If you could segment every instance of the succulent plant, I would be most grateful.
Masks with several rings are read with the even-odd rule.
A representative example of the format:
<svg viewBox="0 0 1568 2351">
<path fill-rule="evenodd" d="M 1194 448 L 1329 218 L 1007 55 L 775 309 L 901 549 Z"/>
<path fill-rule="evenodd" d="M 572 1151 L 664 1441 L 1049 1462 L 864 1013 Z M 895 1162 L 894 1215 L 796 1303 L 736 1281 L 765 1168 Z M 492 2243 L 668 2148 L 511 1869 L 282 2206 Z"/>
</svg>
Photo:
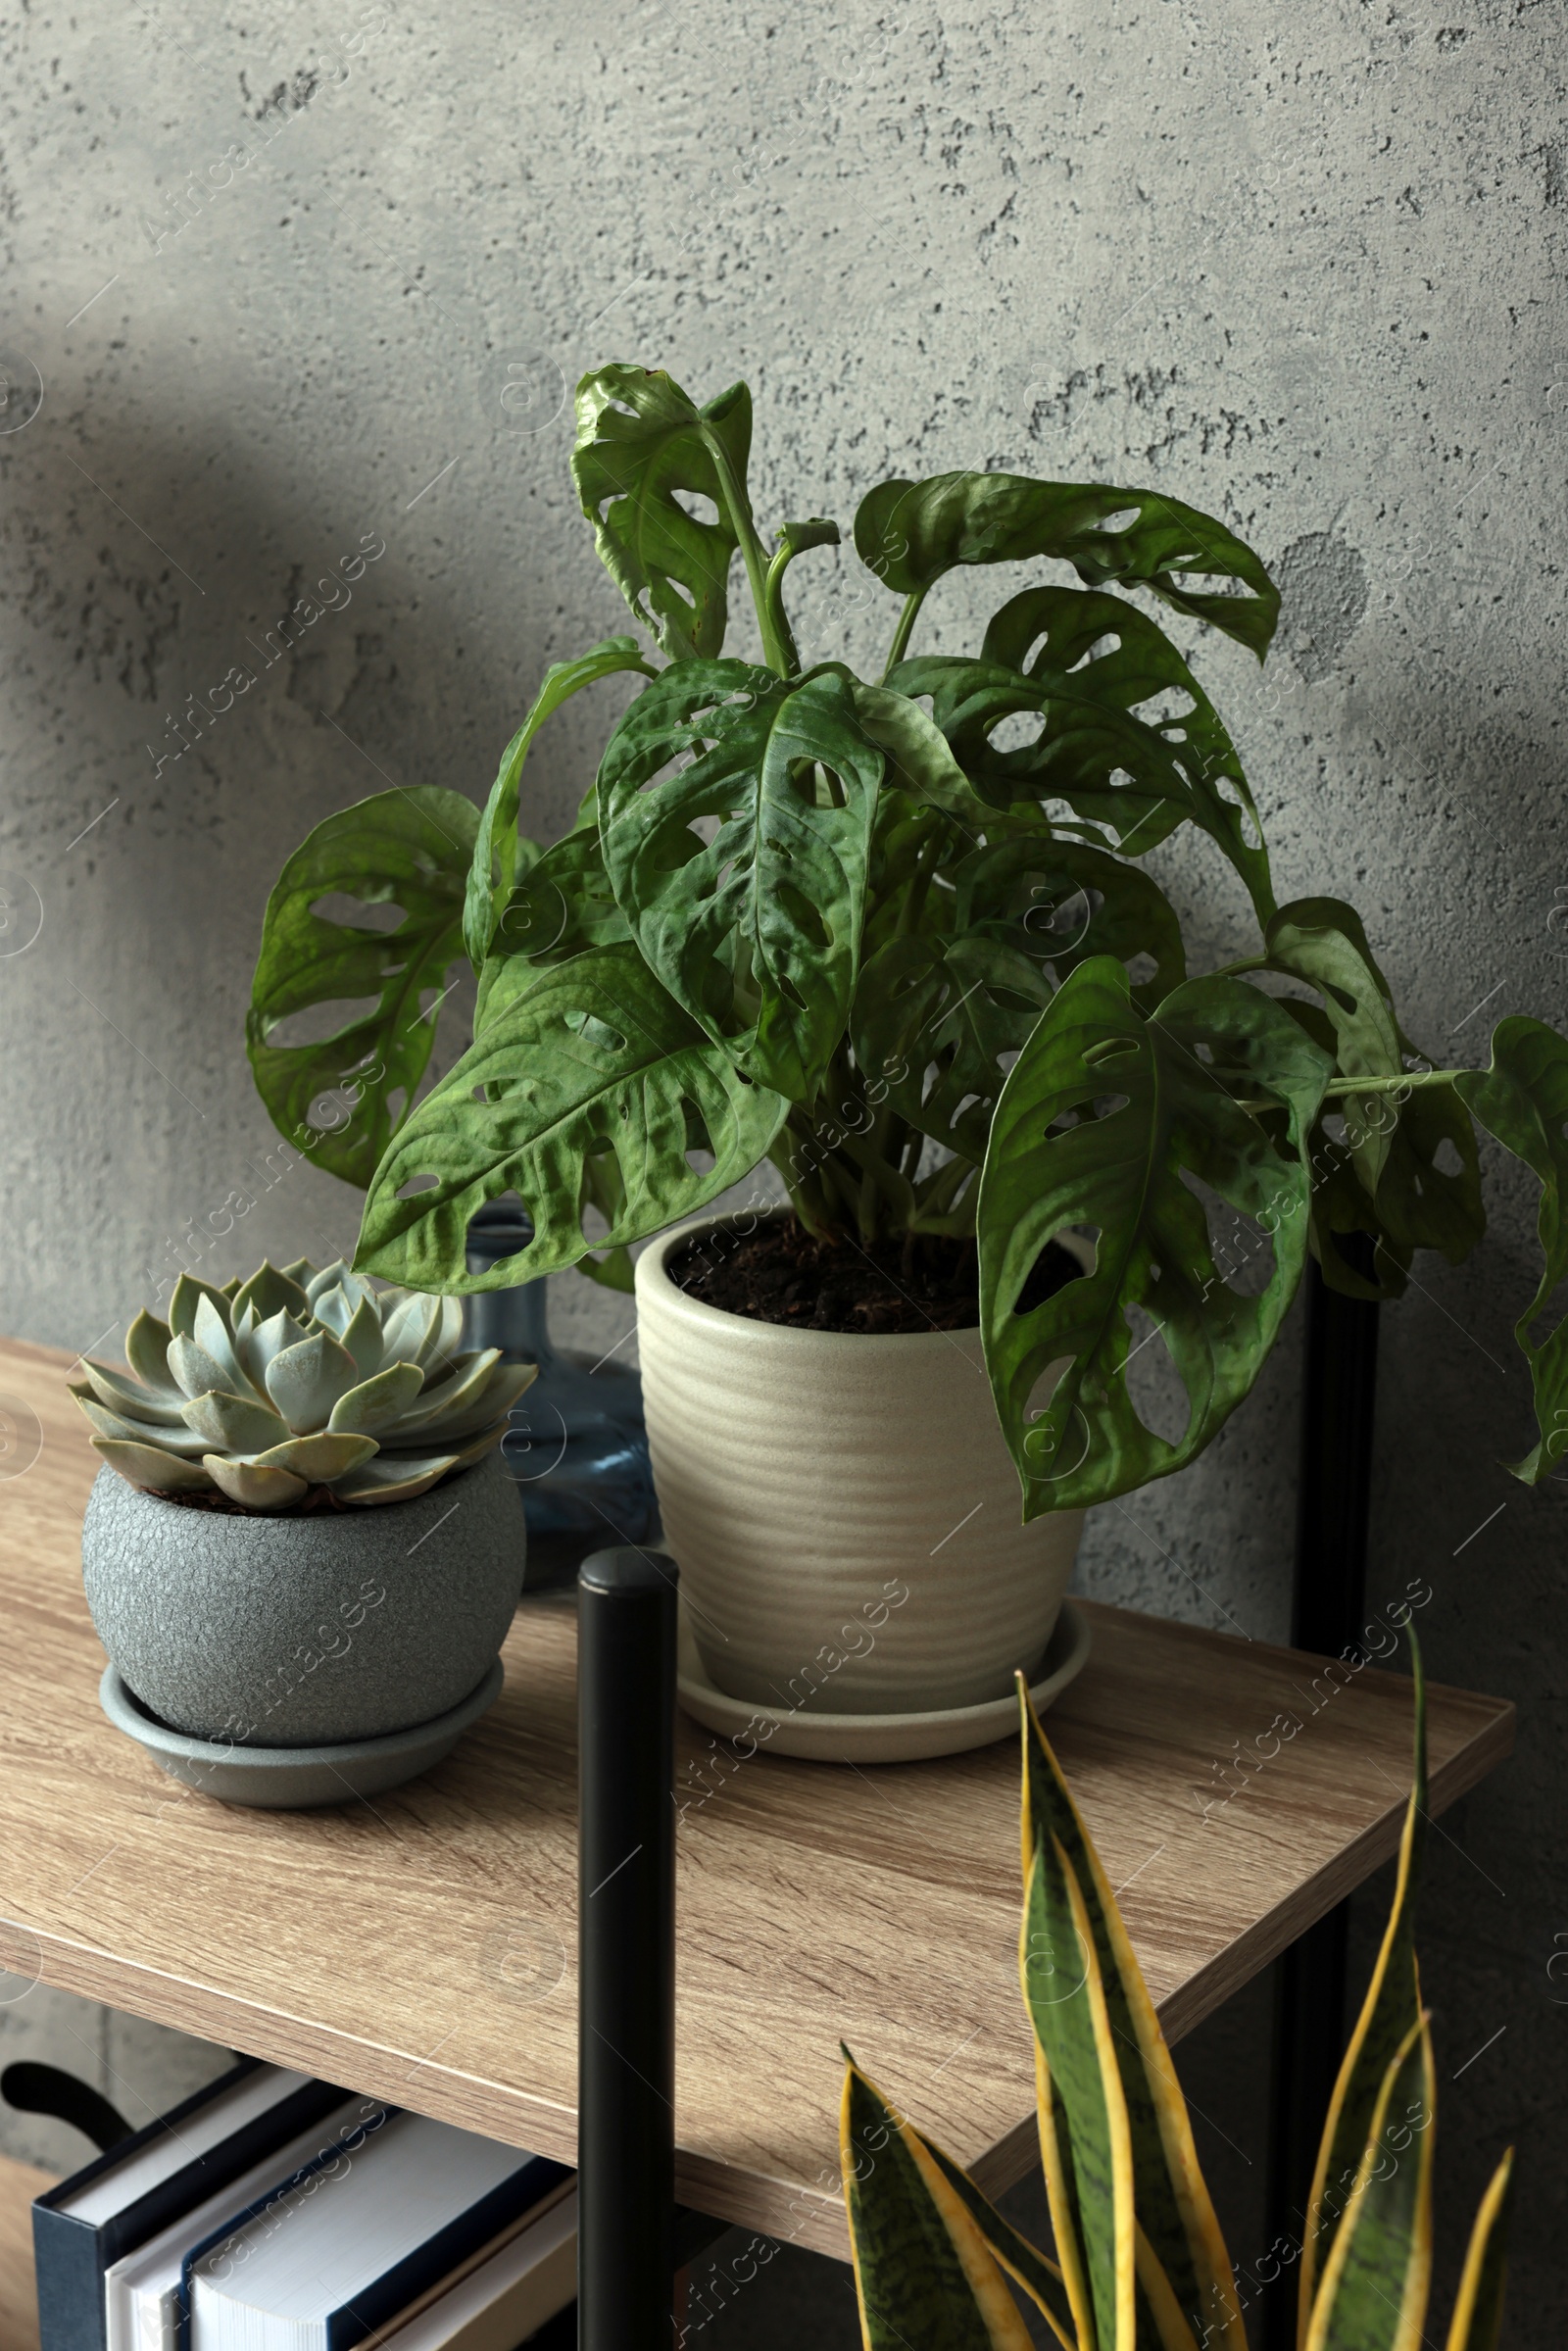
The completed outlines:
<svg viewBox="0 0 1568 2351">
<path fill-rule="evenodd" d="M 536 1366 L 504 1363 L 497 1348 L 456 1353 L 463 1324 L 460 1301 L 394 1289 L 374 1290 L 340 1260 L 318 1271 L 303 1258 L 280 1270 L 266 1262 L 247 1279 L 216 1288 L 187 1274 L 175 1282 L 167 1324 L 143 1309 L 128 1328 L 125 1351 L 132 1378 L 88 1360 L 85 1381 L 72 1388 L 93 1428 L 93 1447 L 130 1485 L 165 1496 L 218 1492 L 247 1511 L 273 1512 L 296 1506 L 312 1488 L 325 1487 L 340 1503 L 362 1505 L 407 1500 L 482 1456 L 504 1435 L 509 1407 L 536 1377 Z"/>
</svg>

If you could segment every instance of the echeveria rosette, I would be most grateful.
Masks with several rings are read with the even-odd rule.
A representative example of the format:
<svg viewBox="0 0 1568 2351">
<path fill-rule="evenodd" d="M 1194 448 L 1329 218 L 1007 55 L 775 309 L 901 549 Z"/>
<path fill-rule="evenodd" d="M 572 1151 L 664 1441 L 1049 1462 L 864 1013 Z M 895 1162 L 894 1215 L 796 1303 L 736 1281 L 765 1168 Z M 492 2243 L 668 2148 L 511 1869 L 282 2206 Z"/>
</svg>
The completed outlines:
<svg viewBox="0 0 1568 2351">
<path fill-rule="evenodd" d="M 340 1503 L 359 1506 L 410 1499 L 487 1453 L 504 1435 L 510 1407 L 536 1377 L 536 1367 L 503 1362 L 498 1348 L 458 1352 L 463 1311 L 458 1301 L 393 1289 L 374 1290 L 340 1260 L 318 1271 L 303 1258 L 280 1271 L 266 1262 L 246 1280 L 217 1288 L 184 1274 L 174 1286 L 167 1324 L 143 1309 L 130 1325 L 125 1347 L 131 1378 L 88 1360 L 85 1380 L 72 1388 L 93 1429 L 92 1446 L 131 1486 L 167 1496 L 218 1492 L 249 1512 L 275 1512 L 296 1506 L 313 1487 L 326 1487 Z"/>
</svg>

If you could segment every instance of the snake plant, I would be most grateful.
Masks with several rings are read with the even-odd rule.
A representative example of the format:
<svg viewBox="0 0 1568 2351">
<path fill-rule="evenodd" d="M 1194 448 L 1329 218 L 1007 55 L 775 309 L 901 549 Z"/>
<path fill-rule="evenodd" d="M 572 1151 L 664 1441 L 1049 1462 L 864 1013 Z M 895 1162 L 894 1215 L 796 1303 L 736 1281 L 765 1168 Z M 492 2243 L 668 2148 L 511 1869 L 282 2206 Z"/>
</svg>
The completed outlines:
<svg viewBox="0 0 1568 2351">
<path fill-rule="evenodd" d="M 1500 1023 L 1488 1071 L 1433 1068 L 1403 1031 L 1357 913 L 1334 897 L 1277 900 L 1257 807 L 1231 733 L 1156 611 L 1265 656 L 1280 603 L 1261 560 L 1229 526 L 1163 492 L 973 471 L 879 482 L 860 500 L 852 536 L 872 582 L 898 599 L 885 663 L 862 678 L 831 640 L 803 655 L 790 614 L 798 563 L 840 541 L 832 519 L 785 520 L 765 547 L 747 491 L 753 405 L 744 383 L 701 407 L 663 371 L 612 364 L 579 385 L 573 481 L 600 556 L 639 626 L 548 668 L 480 812 L 462 792 L 419 783 L 330 815 L 289 858 L 268 905 L 249 1018 L 250 1055 L 270 1116 L 320 1164 L 368 1190 L 357 1266 L 439 1294 L 507 1286 L 571 1265 L 629 1287 L 628 1249 L 771 1160 L 804 1227 L 864 1248 L 925 1235 L 975 1248 L 985 1358 L 1029 1515 L 1106 1500 L 1192 1462 L 1257 1380 L 1310 1255 L 1339 1290 L 1391 1298 L 1422 1249 L 1460 1260 L 1483 1234 L 1477 1122 L 1540 1179 L 1544 1278 L 1517 1330 L 1532 1374 L 1538 1437 L 1516 1473 L 1536 1483 L 1568 1445 L 1568 1322 L 1538 1323 L 1568 1264 L 1568 1042 L 1535 1018 Z M 544 851 L 518 831 L 525 764 L 538 732 L 568 699 L 610 680 L 636 684 L 568 834 Z M 1251 932 L 1218 969 L 1191 971 L 1180 920 L 1144 859 L 1182 830 L 1230 866 L 1250 905 Z M 914 635 L 946 575 L 1003 564 L 1024 571 L 969 653 L 919 650 Z M 435 1013 L 466 949 L 478 983 L 472 1047 L 420 1102 Z M 515 1192 L 532 1221 L 528 1246 L 480 1274 L 466 1269 L 466 1224 L 485 1201 Z M 1038 1302 L 1022 1302 L 1052 1237 L 1071 1226 L 1098 1236 L 1093 1267 Z M 740 555 L 761 658 L 726 656 L 729 575 Z M 1157 1338 L 1185 1394 L 1171 1426 L 1140 1391 Z M 289 1042 L 294 1017 L 352 999 L 353 1018 L 322 1039 Z M 391 930 L 331 915 L 342 897 L 402 913 Z"/>
<path fill-rule="evenodd" d="M 303 1259 L 280 1270 L 265 1262 L 251 1277 L 217 1288 L 183 1273 L 173 1288 L 167 1324 L 142 1309 L 126 1333 L 128 1377 L 90 1360 L 72 1391 L 92 1427 L 94 1449 L 129 1484 L 161 1495 L 220 1494 L 247 1511 L 271 1512 L 296 1507 L 316 1488 L 343 1505 L 369 1505 L 409 1499 L 488 1452 L 506 1433 L 508 1408 L 536 1376 L 536 1366 L 502 1363 L 499 1348 L 458 1353 L 463 1312 L 457 1301 L 371 1288 L 340 1261 L 318 1270 Z"/>
<path fill-rule="evenodd" d="M 1247 2351 L 1237 2280 L 1203 2178 L 1168 2050 L 1104 1870 L 1020 1681 L 1023 1749 L 1021 1982 L 1035 2044 L 1040 2147 L 1056 2258 L 1049 2258 L 1007 2224 L 960 2168 L 848 2062 L 842 2104 L 842 2166 L 865 2351 L 1027 2351 L 1031 2340 L 1006 2280 L 1035 2305 L 1065 2351 Z M 1300 2239 L 1271 2248 L 1278 2265 L 1298 2268 L 1298 2351 L 1417 2351 L 1424 2342 L 1433 2249 L 1432 2189 L 1437 2077 L 1412 1940 L 1413 1901 L 1426 1804 L 1425 1707 L 1416 1659 L 1416 1763 L 1389 1925 L 1329 2108 Z M 1511 2149 L 1482 2198 L 1464 2262 L 1446 2351 L 1494 2351 L 1501 2321 Z"/>
</svg>

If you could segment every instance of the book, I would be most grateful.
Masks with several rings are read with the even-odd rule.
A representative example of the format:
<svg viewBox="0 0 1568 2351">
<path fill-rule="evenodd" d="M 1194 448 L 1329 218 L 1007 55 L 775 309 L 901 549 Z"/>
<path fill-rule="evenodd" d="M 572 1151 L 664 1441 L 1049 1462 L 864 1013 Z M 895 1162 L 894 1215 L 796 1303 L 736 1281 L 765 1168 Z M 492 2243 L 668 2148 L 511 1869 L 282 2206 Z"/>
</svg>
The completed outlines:
<svg viewBox="0 0 1568 2351">
<path fill-rule="evenodd" d="M 357 2140 L 313 2160 L 185 2255 L 183 2296 L 189 2319 L 190 2351 L 351 2351 L 416 2303 L 507 2228 L 572 2179 L 567 2167 L 420 2116 L 383 2108 L 361 2124 Z"/>
<path fill-rule="evenodd" d="M 185 2254 L 192 2244 L 206 2240 L 332 2143 L 349 2137 L 361 2120 L 366 2101 L 348 2097 L 324 2116 L 106 2270 L 104 2279 L 106 2351 L 178 2351 L 181 2284 Z"/>
<path fill-rule="evenodd" d="M 104 2274 L 115 2262 L 301 2132 L 345 2098 L 345 2091 L 289 2070 L 246 2060 L 35 2200 L 31 2213 L 42 2351 L 106 2351 Z"/>
<path fill-rule="evenodd" d="M 556 2200 L 506 2233 L 499 2245 L 489 2245 L 432 2293 L 366 2340 L 360 2351 L 512 2351 L 574 2300 L 576 2290 L 577 2196 L 574 2182 L 564 2187 Z"/>
</svg>

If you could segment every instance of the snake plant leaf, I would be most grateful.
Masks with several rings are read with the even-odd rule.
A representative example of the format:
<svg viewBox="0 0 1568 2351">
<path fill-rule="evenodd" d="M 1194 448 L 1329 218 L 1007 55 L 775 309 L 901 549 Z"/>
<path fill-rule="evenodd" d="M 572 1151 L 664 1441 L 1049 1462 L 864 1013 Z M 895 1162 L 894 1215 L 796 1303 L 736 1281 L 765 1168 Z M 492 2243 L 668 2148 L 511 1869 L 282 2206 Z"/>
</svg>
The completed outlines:
<svg viewBox="0 0 1568 2351">
<path fill-rule="evenodd" d="M 1430 2288 L 1433 2250 L 1432 2184 L 1436 2082 L 1430 2032 L 1423 2014 L 1404 2035 L 1383 2078 L 1370 2123 L 1368 2142 L 1349 2181 L 1338 2232 L 1324 2268 L 1304 2336 L 1303 2351 L 1418 2351 Z"/>
<path fill-rule="evenodd" d="M 721 470 L 726 464 L 734 483 L 744 484 L 750 450 L 752 412 L 750 390 L 740 382 L 701 410 L 665 371 L 616 363 L 582 377 L 576 392 L 576 436 L 570 466 L 583 513 L 593 524 L 599 557 L 636 617 L 669 659 L 719 653 L 727 627 L 727 577 L 737 539 Z M 705 499 L 716 510 L 712 520 L 698 518 L 682 501 Z"/>
<path fill-rule="evenodd" d="M 903 661 L 888 682 L 905 696 L 931 696 L 934 719 L 981 799 L 997 808 L 1023 801 L 1064 800 L 1079 818 L 1113 837 L 1125 856 L 1142 856 L 1189 820 L 1211 837 L 1245 881 L 1261 924 L 1274 907 L 1267 855 L 1246 772 L 1229 735 L 1187 662 L 1154 622 L 1119 598 L 1068 589 L 1041 588 L 1014 597 L 990 621 L 978 660 L 931 656 Z M 1034 739 L 1009 750 L 995 745 L 995 730 L 1019 717 L 1039 724 Z"/>
<path fill-rule="evenodd" d="M 956 2162 L 937 2144 L 904 2119 L 899 2125 L 906 2141 L 915 2142 L 967 2211 L 1002 2269 L 1030 2296 L 1066 2351 L 1078 2351 L 1072 2312 L 1060 2269 L 1009 2224 Z"/>
<path fill-rule="evenodd" d="M 143 1491 L 162 1494 L 211 1492 L 216 1481 L 202 1461 L 186 1459 L 162 1448 L 139 1443 L 115 1440 L 95 1435 L 90 1441 L 95 1451 L 129 1484 Z"/>
<path fill-rule="evenodd" d="M 1023 1486 L 1025 1517 L 1104 1500 L 1185 1466 L 1252 1387 L 1293 1297 L 1305 1260 L 1308 1180 L 1302 1146 L 1334 1064 L 1275 1002 L 1242 980 L 1217 976 L 1184 982 L 1146 1021 L 1132 1003 L 1126 968 L 1106 955 L 1080 965 L 1040 1017 L 999 1096 L 978 1200 L 981 1324 L 993 1394 Z M 1188 1424 L 1171 1442 L 1140 1419 L 1127 1385 L 1134 1306 L 1150 1317 L 1187 1393 Z M 1241 1218 L 1267 1219 L 1273 1261 L 1261 1292 L 1247 1296 L 1223 1279 L 1203 1203 L 1188 1179 L 1204 1186 Z M 1055 1234 L 1077 1224 L 1099 1231 L 1095 1268 L 1026 1312 L 1018 1304 L 1036 1261 Z M 1282 1142 L 1241 1103 L 1272 1098 L 1286 1114 Z M 1054 1367 L 1061 1374 L 1042 1413 L 1030 1420 L 1035 1389 Z"/>
<path fill-rule="evenodd" d="M 126 1360 L 133 1373 L 172 1414 L 177 1414 L 181 1394 L 171 1377 L 167 1364 L 167 1351 L 172 1334 L 169 1325 L 154 1316 L 145 1308 L 139 1310 L 128 1327 L 125 1344 Z"/>
<path fill-rule="evenodd" d="M 265 1381 L 268 1395 L 294 1434 L 307 1434 L 325 1425 L 335 1402 L 359 1384 L 360 1374 L 353 1356 L 328 1332 L 319 1330 L 274 1356 L 266 1368 Z M 259 1446 L 247 1445 L 242 1449 L 259 1450 Z"/>
<path fill-rule="evenodd" d="M 246 1467 L 285 1470 L 308 1483 L 338 1483 L 378 1452 L 374 1437 L 321 1431 L 311 1435 L 288 1438 L 267 1450 L 252 1455 Z"/>
<path fill-rule="evenodd" d="M 1414 1772 L 1399 1851 L 1396 1888 L 1390 1916 L 1364 2002 L 1342 2064 L 1328 2111 L 1310 2191 L 1298 2279 L 1298 2343 L 1305 2343 L 1319 2278 L 1325 2275 L 1343 2218 L 1346 2197 L 1373 2132 L 1373 2117 L 1387 2080 L 1421 2021 L 1420 1985 L 1414 1947 L 1414 1911 L 1427 1810 L 1427 1755 L 1425 1682 L 1420 1649 L 1411 1630 L 1414 1688 Z"/>
<path fill-rule="evenodd" d="M 1011 940 L 1059 985 L 1081 964 L 1099 954 L 1114 955 L 1128 967 L 1132 1002 L 1148 1014 L 1186 978 L 1185 952 L 1176 911 L 1151 875 L 1095 847 L 1034 833 L 983 844 L 954 868 L 955 928 Z M 1132 980 L 1132 966 L 1144 957 L 1153 966 L 1146 978 Z"/>
<path fill-rule="evenodd" d="M 1020 1945 L 1022 1984 L 1054 2099 L 1042 2095 L 1042 2147 L 1061 2139 L 1064 2122 L 1072 2141 L 1072 2197 L 1056 2186 L 1089 2260 L 1107 2244 L 1111 2209 L 1117 2232 L 1127 2235 L 1121 2207 L 1094 2197 L 1078 2141 L 1095 2151 L 1102 2113 L 1117 2116 L 1126 2132 L 1128 2199 L 1142 2238 L 1126 2267 L 1135 2270 L 1155 2336 L 1172 2351 L 1189 2341 L 1192 2310 L 1214 2330 L 1242 2327 L 1230 2258 L 1206 2188 L 1170 2053 L 1102 1864 L 1020 1679 L 1022 1744 L 1022 1860 L 1025 1864 L 1025 1919 Z M 1092 2081 L 1086 2025 L 1093 2025 L 1093 2048 L 1117 2078 L 1112 2085 Z M 1095 2287 L 1098 2315 L 1107 2286 Z"/>
<path fill-rule="evenodd" d="M 307 1491 L 306 1481 L 283 1468 L 257 1464 L 214 1453 L 205 1456 L 204 1465 L 216 1486 L 230 1499 L 251 1512 L 282 1511 L 298 1501 Z"/>
<path fill-rule="evenodd" d="M 452 790 L 421 786 L 377 794 L 323 820 L 288 859 L 268 902 L 247 1024 L 247 1047 L 258 1090 L 274 1124 L 289 1141 L 308 1150 L 315 1163 L 363 1189 L 425 1073 L 435 1025 L 421 999 L 444 992 L 451 968 L 463 954 L 462 913 L 479 815 L 470 801 Z M 270 1042 L 275 1030 L 294 1015 L 347 1004 L 357 1006 L 353 1017 L 318 1042 L 285 1046 Z M 328 918 L 316 908 L 334 895 L 402 909 L 403 920 L 392 930 L 375 930 Z M 344 1114 L 336 1126 L 312 1126 L 309 1113 L 323 1095 Z"/>
<path fill-rule="evenodd" d="M 476 1038 L 509 1004 L 530 988 L 539 971 L 591 948 L 629 941 L 632 932 L 615 899 L 604 859 L 597 823 L 574 830 L 551 847 L 514 885 L 502 908 L 489 953 L 481 970 L 474 1025 Z"/>
<path fill-rule="evenodd" d="M 1501 2161 L 1481 2202 L 1470 2239 L 1446 2351 L 1497 2351 L 1506 2279 L 1506 2234 L 1511 2201 L 1512 2148 Z"/>
<path fill-rule="evenodd" d="M 534 844 L 519 845 L 517 830 L 521 774 L 532 740 L 549 718 L 572 696 L 606 677 L 627 671 L 656 675 L 634 638 L 623 635 L 604 639 L 575 660 L 551 663 L 523 722 L 507 748 L 479 821 L 465 897 L 464 939 L 474 972 L 479 974 L 518 875 L 519 848 L 527 868 L 540 855 Z"/>
<path fill-rule="evenodd" d="M 1013 944 L 973 929 L 953 937 L 907 935 L 889 941 L 864 967 L 855 1001 L 852 1034 L 858 1068 L 881 1077 L 893 1111 L 909 1125 L 977 1167 L 983 1162 L 993 1109 L 1011 1064 L 1053 995 L 1052 984 L 1023 949 L 1021 932 Z"/>
<path fill-rule="evenodd" d="M 1028 1851 L 1019 1954 L 1023 1995 L 1035 2031 L 1043 2163 L 1054 2237 L 1080 2339 L 1092 2341 L 1097 2351 L 1135 2351 L 1137 2329 L 1134 2174 L 1128 2111 L 1101 1969 L 1081 1889 L 1061 1842 L 1046 1828 Z"/>
<path fill-rule="evenodd" d="M 549 972 L 489 1028 L 418 1108 L 382 1162 L 367 1201 L 358 1263 L 368 1272 L 452 1295 L 507 1287 L 572 1264 L 591 1248 L 619 1248 L 696 1210 L 753 1169 L 774 1141 L 790 1106 L 782 1096 L 747 1083 L 661 985 L 632 946 L 594 951 Z M 467 1221 L 485 1201 L 515 1190 L 534 1226 L 527 1247 L 481 1275 L 467 1273 L 465 1247 Z M 625 1186 L 624 1205 L 610 1233 L 590 1243 L 581 1225 L 581 1169 L 597 1147 L 614 1151 Z M 691 1165 L 693 1121 L 712 1161 L 705 1171 Z M 420 1177 L 434 1177 L 433 1187 L 399 1197 Z"/>
<path fill-rule="evenodd" d="M 870 491 L 856 514 L 855 544 L 861 559 L 890 588 L 903 595 L 924 592 L 955 565 L 1048 559 L 1069 562 L 1087 587 L 1143 585 L 1176 610 L 1208 622 L 1263 658 L 1277 622 L 1280 597 L 1258 557 L 1220 521 L 1156 491 L 1037 481 L 1008 473 L 947 473 L 921 481 L 890 479 Z M 1237 582 L 1235 591 L 1214 593 L 1191 584 L 1205 576 Z"/>
<path fill-rule="evenodd" d="M 1031 2337 L 969 2207 L 922 2142 L 851 2060 L 847 2064 L 841 2109 L 841 2161 L 863 2339 L 868 2351 L 1029 2351 Z"/>
<path fill-rule="evenodd" d="M 240 1396 L 217 1390 L 189 1398 L 182 1411 L 187 1427 L 205 1439 L 209 1447 L 220 1445 L 228 1451 L 247 1454 L 260 1453 L 286 1440 L 291 1432 L 283 1416 L 251 1396 Z"/>
<path fill-rule="evenodd" d="M 1499 1023 L 1494 1033 L 1489 1070 L 1463 1073 L 1454 1080 L 1455 1092 L 1480 1124 L 1529 1168 L 1542 1185 L 1537 1229 L 1544 1262 L 1537 1293 L 1515 1326 L 1515 1337 L 1530 1366 L 1539 1438 L 1529 1453 L 1509 1467 L 1518 1479 L 1532 1485 L 1552 1474 L 1568 1449 L 1568 1316 L 1537 1340 L 1533 1333 L 1568 1269 L 1568 1218 L 1564 1212 L 1568 1160 L 1568 1043 L 1541 1021 L 1514 1016 Z"/>
<path fill-rule="evenodd" d="M 390 1364 L 339 1396 L 332 1406 L 326 1423 L 331 1433 L 374 1435 L 399 1418 L 424 1387 L 423 1373 L 416 1363 L 399 1362 Z"/>
<path fill-rule="evenodd" d="M 884 759 L 857 722 L 854 697 L 841 674 L 820 671 L 792 688 L 769 673 L 731 661 L 675 663 L 637 699 L 613 734 L 599 770 L 600 837 L 614 893 L 646 961 L 671 995 L 753 1082 L 808 1102 L 845 1027 L 857 978 L 871 829 Z M 656 781 L 677 757 L 696 750 L 692 763 Z M 710 842 L 691 828 L 712 818 L 718 826 Z"/>
<path fill-rule="evenodd" d="M 1071 2006 L 1092 1977 L 1100 1984 L 1128 2135 L 1135 2214 L 1147 2244 L 1136 2264 L 1161 2338 L 1175 2351 L 1179 2314 L 1194 2311 L 1214 2333 L 1235 2327 L 1234 2341 L 1244 2340 L 1232 2266 L 1199 2162 L 1188 2114 L 1160 2025 L 1102 1864 L 1020 1677 L 1018 1683 L 1023 1759 L 1022 1850 L 1026 1884 L 1033 1884 L 1034 1916 L 1026 1914 L 1021 1950 L 1025 1996 L 1043 2052 L 1057 2025 L 1057 2011 Z M 1043 2136 L 1050 2120 L 1042 2104 Z"/>
</svg>

